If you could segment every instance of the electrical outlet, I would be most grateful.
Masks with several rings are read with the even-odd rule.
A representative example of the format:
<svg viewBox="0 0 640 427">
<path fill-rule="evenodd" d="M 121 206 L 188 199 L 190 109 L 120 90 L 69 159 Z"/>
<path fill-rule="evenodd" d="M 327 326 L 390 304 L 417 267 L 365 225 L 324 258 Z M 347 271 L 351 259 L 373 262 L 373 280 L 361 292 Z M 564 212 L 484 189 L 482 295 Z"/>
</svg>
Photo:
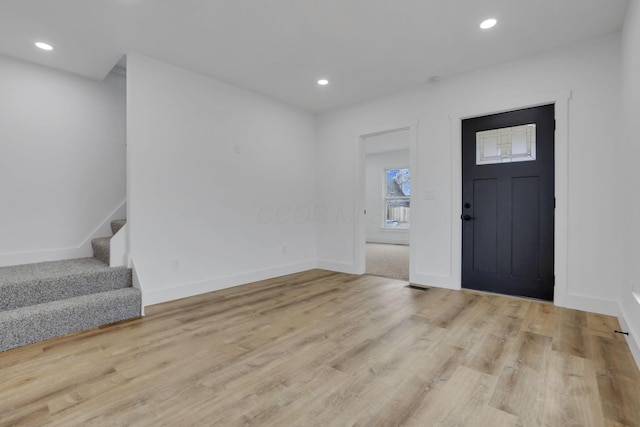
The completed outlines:
<svg viewBox="0 0 640 427">
<path fill-rule="evenodd" d="M 176 259 L 173 259 L 171 262 L 171 269 L 174 271 L 179 271 L 180 269 L 180 260 Z"/>
<path fill-rule="evenodd" d="M 240 145 L 237 143 L 235 143 L 234 146 L 234 153 L 236 154 L 240 154 Z"/>
<path fill-rule="evenodd" d="M 287 245 L 283 245 L 282 248 L 282 255 L 286 255 L 287 253 Z"/>
</svg>

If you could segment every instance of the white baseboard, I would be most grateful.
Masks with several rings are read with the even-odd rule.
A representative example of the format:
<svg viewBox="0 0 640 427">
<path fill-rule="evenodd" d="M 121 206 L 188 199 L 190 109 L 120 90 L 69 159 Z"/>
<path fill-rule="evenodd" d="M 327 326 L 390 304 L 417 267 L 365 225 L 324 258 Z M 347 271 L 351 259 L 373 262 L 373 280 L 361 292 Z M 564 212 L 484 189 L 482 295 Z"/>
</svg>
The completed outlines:
<svg viewBox="0 0 640 427">
<path fill-rule="evenodd" d="M 262 270 L 243 273 L 236 275 L 212 278 L 196 282 L 186 283 L 160 289 L 148 290 L 142 289 L 144 304 L 147 306 L 202 294 L 236 286 L 273 278 L 309 270 L 316 268 L 316 261 L 309 261 Z"/>
<path fill-rule="evenodd" d="M 628 331 L 630 335 L 626 336 L 626 340 L 637 365 L 640 369 L 640 301 L 632 293 L 631 298 L 627 302 L 627 304 L 619 304 L 620 316 L 618 316 L 620 325 L 623 331 Z"/>
<path fill-rule="evenodd" d="M 25 264 L 89 257 L 93 256 L 93 252 L 91 244 L 91 240 L 97 237 L 111 236 L 110 224 L 113 219 L 123 219 L 126 212 L 126 199 L 105 218 L 103 222 L 99 225 L 77 246 L 62 248 L 42 249 L 30 251 L 26 251 L 0 254 L 0 267 Z"/>
<path fill-rule="evenodd" d="M 573 294 L 566 294 L 563 300 L 563 304 L 555 304 L 558 306 L 601 314 L 618 317 L 620 316 L 620 309 L 618 304 L 616 301 L 600 299 Z"/>
<path fill-rule="evenodd" d="M 398 238 L 382 236 L 374 236 L 376 237 L 367 238 L 366 241 L 368 243 L 394 244 L 399 245 L 408 245 L 410 244 L 408 235 L 406 238 Z"/>
<path fill-rule="evenodd" d="M 410 276 L 410 283 L 417 284 L 422 286 L 431 287 L 435 287 L 456 290 L 461 290 L 459 284 L 452 283 L 452 278 L 449 276 L 440 276 L 414 272 Z"/>
<path fill-rule="evenodd" d="M 349 274 L 361 274 L 357 270 L 355 265 L 353 264 L 342 263 L 333 261 L 323 260 L 317 260 L 316 263 L 316 268 L 331 271 Z"/>
</svg>

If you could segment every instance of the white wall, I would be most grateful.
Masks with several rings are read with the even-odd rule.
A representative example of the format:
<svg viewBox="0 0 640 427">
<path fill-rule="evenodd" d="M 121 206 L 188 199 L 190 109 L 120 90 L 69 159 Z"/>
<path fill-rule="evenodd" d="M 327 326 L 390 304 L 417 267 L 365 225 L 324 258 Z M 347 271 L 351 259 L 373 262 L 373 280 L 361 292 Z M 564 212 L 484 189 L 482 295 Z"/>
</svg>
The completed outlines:
<svg viewBox="0 0 640 427">
<path fill-rule="evenodd" d="M 379 243 L 402 244 L 406 245 L 409 244 L 409 229 L 403 229 L 383 228 L 383 220 L 385 216 L 385 207 L 383 199 L 384 195 L 384 189 L 386 185 L 385 176 L 385 170 L 389 169 L 408 168 L 410 163 L 409 150 L 405 150 L 393 151 L 367 155 L 365 160 L 366 166 L 366 208 L 367 212 L 366 219 L 366 241 Z"/>
<path fill-rule="evenodd" d="M 145 305 L 182 297 L 315 267 L 315 230 L 313 219 L 316 194 L 314 116 L 270 99 L 138 54 L 129 54 L 127 63 L 128 101 L 129 220 L 131 256 L 141 283 Z"/>
<path fill-rule="evenodd" d="M 640 260 L 640 226 L 636 223 L 640 213 L 640 169 L 637 163 L 640 156 L 640 147 L 637 125 L 640 112 L 640 2 L 632 1 L 629 5 L 623 32 L 622 91 L 622 110 L 624 121 L 619 153 L 621 177 L 620 194 L 622 206 L 617 218 L 613 219 L 621 228 L 623 253 L 620 267 L 623 272 L 620 294 L 621 309 L 624 321 L 623 328 L 631 332 L 628 341 L 639 366 L 640 364 L 640 272 L 637 267 Z"/>
<path fill-rule="evenodd" d="M 324 166 L 319 169 L 318 207 L 329 213 L 318 225 L 318 257 L 320 266 L 340 271 L 357 272 L 357 247 L 354 242 L 357 231 L 353 215 L 344 214 L 355 211 L 356 196 L 358 139 L 360 135 L 402 127 L 417 122 L 417 148 L 411 151 L 417 165 L 412 170 L 411 281 L 426 285 L 459 288 L 460 254 L 460 203 L 459 118 L 559 100 L 556 169 L 558 205 L 556 224 L 556 235 L 561 244 L 557 269 L 565 270 L 556 281 L 556 303 L 613 314 L 617 309 L 615 284 L 620 282 L 618 239 L 619 210 L 617 193 L 619 160 L 616 143 L 619 138 L 620 88 L 619 84 L 621 51 L 619 34 L 606 37 L 534 57 L 443 80 L 416 90 L 320 115 L 318 127 L 318 163 Z"/>
<path fill-rule="evenodd" d="M 0 55 L 0 193 L 2 197 L 0 224 L 0 266 L 87 256 L 91 256 L 90 238 L 96 235 L 109 235 L 108 222 L 114 212 L 124 203 L 126 171 L 125 150 L 125 78 L 111 73 L 102 83 L 20 61 Z"/>
</svg>

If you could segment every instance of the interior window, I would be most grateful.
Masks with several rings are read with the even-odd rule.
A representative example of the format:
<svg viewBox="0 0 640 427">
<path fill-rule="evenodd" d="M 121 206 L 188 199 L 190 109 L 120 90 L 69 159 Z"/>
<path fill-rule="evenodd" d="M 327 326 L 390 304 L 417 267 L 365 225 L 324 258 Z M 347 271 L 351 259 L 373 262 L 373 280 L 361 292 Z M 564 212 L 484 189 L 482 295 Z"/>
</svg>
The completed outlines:
<svg viewBox="0 0 640 427">
<path fill-rule="evenodd" d="M 407 167 L 403 169 L 389 169 L 385 170 L 385 177 L 384 202 L 385 210 L 384 227 L 395 228 L 409 228 L 410 220 L 410 171 Z"/>
</svg>

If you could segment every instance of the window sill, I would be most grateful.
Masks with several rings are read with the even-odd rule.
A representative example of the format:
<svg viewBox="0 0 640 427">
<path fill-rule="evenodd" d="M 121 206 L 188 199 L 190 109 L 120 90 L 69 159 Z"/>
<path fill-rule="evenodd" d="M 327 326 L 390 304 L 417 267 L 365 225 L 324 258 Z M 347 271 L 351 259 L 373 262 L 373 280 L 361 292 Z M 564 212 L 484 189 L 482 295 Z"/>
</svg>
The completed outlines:
<svg viewBox="0 0 640 427">
<path fill-rule="evenodd" d="M 398 231 L 409 232 L 411 228 L 407 227 L 380 227 L 378 228 L 382 231 Z"/>
</svg>

